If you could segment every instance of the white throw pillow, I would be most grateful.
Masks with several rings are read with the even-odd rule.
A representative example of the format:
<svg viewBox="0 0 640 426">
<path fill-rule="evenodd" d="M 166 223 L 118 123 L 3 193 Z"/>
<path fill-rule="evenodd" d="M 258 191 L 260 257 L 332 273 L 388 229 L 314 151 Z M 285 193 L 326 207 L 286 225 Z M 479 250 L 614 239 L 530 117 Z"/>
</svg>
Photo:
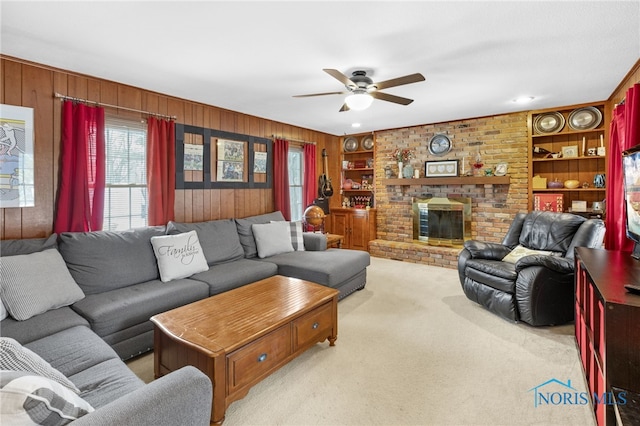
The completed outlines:
<svg viewBox="0 0 640 426">
<path fill-rule="evenodd" d="M 24 320 L 52 309 L 70 305 L 78 300 L 83 299 L 85 295 L 71 275 L 62 256 L 57 249 L 49 249 L 44 251 L 23 255 L 0 257 L 0 297 L 10 315 L 17 320 Z"/>
<path fill-rule="evenodd" d="M 47 378 L 30 373 L 13 371 L 1 371 L 0 376 L 0 416 L 3 424 L 18 426 L 23 425 L 45 424 L 50 425 L 65 425 L 95 410 L 92 406 L 76 394 L 58 383 Z"/>
<path fill-rule="evenodd" d="M 209 270 L 207 262 L 198 239 L 197 231 L 193 230 L 192 231 L 180 234 L 163 236 L 157 236 L 151 237 L 151 242 L 157 260 L 161 281 L 166 282 L 176 279 L 185 278 L 197 273 Z"/>
<path fill-rule="evenodd" d="M 265 224 L 253 224 L 252 228 L 258 252 L 258 257 L 264 258 L 278 254 L 294 251 L 291 241 L 290 224 L 285 221 L 276 221 Z"/>
<path fill-rule="evenodd" d="M 287 222 L 290 227 L 290 231 L 291 241 L 294 251 L 305 251 L 303 235 L 303 226 L 301 221 L 297 221 L 293 222 Z M 271 221 L 271 223 L 277 222 L 279 221 Z"/>
<path fill-rule="evenodd" d="M 556 252 L 537 250 L 531 249 L 518 245 L 508 254 L 501 260 L 503 261 L 515 264 L 520 258 L 530 255 L 560 255 Z"/>
</svg>

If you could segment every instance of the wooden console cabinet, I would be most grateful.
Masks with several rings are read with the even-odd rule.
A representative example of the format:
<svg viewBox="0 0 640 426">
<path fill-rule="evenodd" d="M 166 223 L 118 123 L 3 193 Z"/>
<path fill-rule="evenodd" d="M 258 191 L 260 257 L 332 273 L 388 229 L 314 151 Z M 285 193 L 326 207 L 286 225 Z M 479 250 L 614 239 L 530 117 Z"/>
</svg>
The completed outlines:
<svg viewBox="0 0 640 426">
<path fill-rule="evenodd" d="M 368 209 L 339 208 L 337 209 L 331 209 L 331 232 L 334 234 L 344 235 L 344 239 L 342 243 L 342 248 L 368 251 L 368 242 L 376 238 L 376 209 Z"/>
<path fill-rule="evenodd" d="M 619 388 L 632 392 L 640 392 L 640 296 L 629 293 L 624 288 L 625 284 L 640 284 L 640 261 L 631 258 L 630 253 L 596 249 L 576 248 L 575 301 L 575 337 L 589 392 L 593 400 L 593 394 L 601 396 L 604 392 L 612 392 L 612 388 Z M 593 407 L 596 420 L 599 426 L 616 424 L 614 406 L 610 404 L 599 404 L 593 403 Z"/>
</svg>

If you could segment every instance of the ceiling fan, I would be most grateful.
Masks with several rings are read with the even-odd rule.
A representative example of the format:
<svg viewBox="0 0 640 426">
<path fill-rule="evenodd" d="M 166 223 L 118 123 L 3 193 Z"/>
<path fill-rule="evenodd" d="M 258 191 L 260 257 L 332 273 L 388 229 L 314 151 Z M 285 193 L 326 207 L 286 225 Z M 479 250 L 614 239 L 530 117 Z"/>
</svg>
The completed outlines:
<svg viewBox="0 0 640 426">
<path fill-rule="evenodd" d="M 362 70 L 353 71 L 351 79 L 340 71 L 333 69 L 322 69 L 327 73 L 345 85 L 347 91 L 319 93 L 293 96 L 296 97 L 308 97 L 329 95 L 350 94 L 345 98 L 345 102 L 339 111 L 358 110 L 366 109 L 372 102 L 374 98 L 403 105 L 409 105 L 414 100 L 381 92 L 378 90 L 424 81 L 425 77 L 421 73 L 416 73 L 376 83 L 371 78 L 366 75 L 366 71 Z"/>
</svg>

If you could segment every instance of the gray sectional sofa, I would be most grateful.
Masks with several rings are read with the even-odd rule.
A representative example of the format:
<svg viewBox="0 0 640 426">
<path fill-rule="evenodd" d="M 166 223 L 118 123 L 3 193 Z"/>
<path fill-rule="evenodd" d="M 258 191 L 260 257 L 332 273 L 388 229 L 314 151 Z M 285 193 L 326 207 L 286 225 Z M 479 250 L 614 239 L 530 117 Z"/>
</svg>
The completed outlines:
<svg viewBox="0 0 640 426">
<path fill-rule="evenodd" d="M 194 368 L 187 367 L 144 385 L 122 361 L 153 349 L 153 328 L 149 318 L 156 314 L 277 274 L 309 280 L 338 289 L 341 299 L 366 285 L 366 270 L 370 260 L 368 252 L 326 248 L 326 238 L 323 234 L 305 233 L 297 236 L 305 244 L 297 250 L 261 257 L 266 248 L 257 245 L 252 226 L 285 221 L 280 211 L 248 218 L 220 220 L 196 223 L 170 223 L 165 226 L 143 228 L 120 232 L 65 233 L 45 239 L 2 241 L 0 247 L 1 258 L 37 253 L 47 250 L 58 250 L 70 275 L 85 296 L 71 304 L 47 310 L 24 320 L 16 320 L 10 316 L 0 322 L 0 336 L 14 339 L 44 359 L 70 379 L 80 389 L 80 396 L 97 409 L 76 421 L 88 424 L 123 424 L 137 418 L 136 424 L 207 424 L 210 412 L 211 384 L 208 378 Z M 183 234 L 195 230 L 208 269 L 186 277 L 162 282 L 155 253 L 150 241 L 154 237 Z M 46 274 L 47 265 L 33 265 Z"/>
</svg>

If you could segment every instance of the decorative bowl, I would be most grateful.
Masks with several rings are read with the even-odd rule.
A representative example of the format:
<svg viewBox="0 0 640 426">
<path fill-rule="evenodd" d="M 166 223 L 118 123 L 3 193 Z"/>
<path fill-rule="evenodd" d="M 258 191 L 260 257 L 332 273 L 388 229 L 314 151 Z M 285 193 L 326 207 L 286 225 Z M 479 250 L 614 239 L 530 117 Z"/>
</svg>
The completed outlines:
<svg viewBox="0 0 640 426">
<path fill-rule="evenodd" d="M 559 181 L 555 180 L 553 181 L 548 181 L 547 184 L 547 188 L 552 189 L 559 189 L 564 187 L 563 183 Z"/>
<path fill-rule="evenodd" d="M 579 187 L 580 186 L 580 182 L 577 180 L 566 180 L 564 183 L 564 187 L 571 189 L 574 189 Z"/>
</svg>

